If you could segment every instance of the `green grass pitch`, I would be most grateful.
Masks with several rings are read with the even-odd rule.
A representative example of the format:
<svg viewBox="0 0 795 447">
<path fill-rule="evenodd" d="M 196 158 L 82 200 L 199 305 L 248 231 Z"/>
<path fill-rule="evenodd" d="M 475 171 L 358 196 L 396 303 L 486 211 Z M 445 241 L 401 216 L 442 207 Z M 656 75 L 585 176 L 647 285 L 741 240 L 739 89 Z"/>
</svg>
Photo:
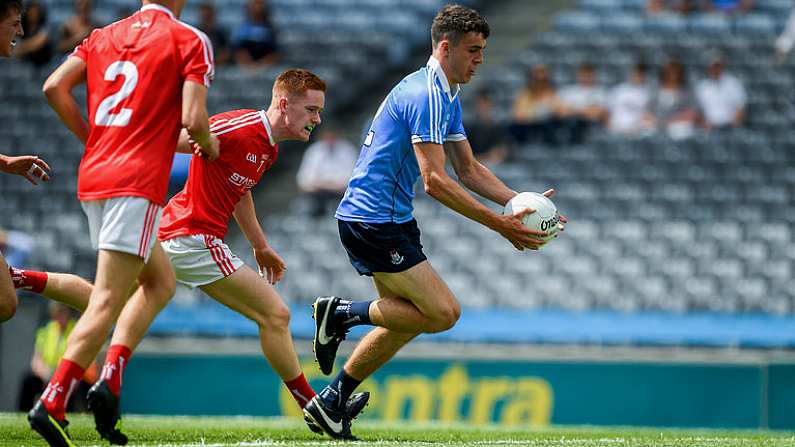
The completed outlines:
<svg viewBox="0 0 795 447">
<path fill-rule="evenodd" d="M 490 426 L 474 427 L 463 425 L 357 422 L 353 430 L 362 440 L 355 442 L 336 442 L 309 432 L 302 421 L 282 418 L 220 417 L 154 417 L 132 416 L 124 419 L 125 430 L 130 437 L 130 446 L 314 446 L 337 445 L 403 446 L 443 446 L 466 447 L 499 446 L 589 447 L 668 446 L 674 447 L 795 446 L 793 433 L 749 431 L 675 430 L 594 427 L 527 429 Z M 47 445 L 29 429 L 23 413 L 5 413 L 0 415 L 0 447 L 39 446 Z M 84 415 L 73 415 L 69 430 L 77 446 L 105 446 L 93 429 L 93 420 Z"/>
</svg>

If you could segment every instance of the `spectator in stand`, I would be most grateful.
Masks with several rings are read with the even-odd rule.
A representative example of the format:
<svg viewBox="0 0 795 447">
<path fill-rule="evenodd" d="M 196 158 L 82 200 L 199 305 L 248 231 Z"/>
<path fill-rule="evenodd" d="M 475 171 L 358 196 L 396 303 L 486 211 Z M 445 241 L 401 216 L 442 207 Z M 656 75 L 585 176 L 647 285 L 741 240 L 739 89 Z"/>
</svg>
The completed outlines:
<svg viewBox="0 0 795 447">
<path fill-rule="evenodd" d="M 608 128 L 612 132 L 635 136 L 641 136 L 652 132 L 654 120 L 649 110 L 651 99 L 651 92 L 646 80 L 648 68 L 644 62 L 638 62 L 632 70 L 627 81 L 613 88 L 609 95 L 608 104 L 609 115 Z"/>
<path fill-rule="evenodd" d="M 231 59 L 231 53 L 229 45 L 229 39 L 227 31 L 217 24 L 216 17 L 216 10 L 213 4 L 209 2 L 204 2 L 199 5 L 199 21 L 198 28 L 204 32 L 211 40 L 214 50 L 216 66 L 227 64 Z"/>
<path fill-rule="evenodd" d="M 649 15 L 655 15 L 663 13 L 667 10 L 667 6 L 664 0 L 648 0 L 646 4 L 646 13 Z"/>
<path fill-rule="evenodd" d="M 752 11 L 755 5 L 755 0 L 648 0 L 646 9 L 648 14 L 653 15 L 670 11 L 685 14 L 699 12 L 746 13 Z"/>
<path fill-rule="evenodd" d="M 353 145 L 339 135 L 333 125 L 325 124 L 321 134 L 321 139 L 308 147 L 305 152 L 297 174 L 297 182 L 299 187 L 310 199 L 312 217 L 332 216 L 331 207 L 336 207 L 347 187 L 348 182 L 359 154 Z"/>
<path fill-rule="evenodd" d="M 649 15 L 656 15 L 665 13 L 670 11 L 671 9 L 666 1 L 667 0 L 648 0 L 646 7 L 646 13 Z"/>
<path fill-rule="evenodd" d="M 709 0 L 703 3 L 703 9 L 708 11 L 730 13 L 747 13 L 754 9 L 755 4 L 755 0 Z"/>
<path fill-rule="evenodd" d="M 15 55 L 16 57 L 29 62 L 38 67 L 45 65 L 52 59 L 53 53 L 53 45 L 47 23 L 47 11 L 45 5 L 35 0 L 28 3 L 22 20 L 22 24 L 25 34 L 21 42 L 15 47 Z"/>
<path fill-rule="evenodd" d="M 738 127 L 744 125 L 746 114 L 746 104 L 747 98 L 745 89 L 741 81 L 732 75 L 725 72 L 725 62 L 721 56 L 716 55 L 711 58 L 711 62 L 707 70 L 707 77 L 698 82 L 695 90 L 701 114 L 702 123 L 707 130 L 718 128 Z"/>
<path fill-rule="evenodd" d="M 697 0 L 648 0 L 646 8 L 647 15 L 655 15 L 669 13 L 689 14 L 698 11 L 700 8 L 700 2 Z"/>
<path fill-rule="evenodd" d="M 53 301 L 49 303 L 50 321 L 36 331 L 34 352 L 30 364 L 30 370 L 24 377 L 21 384 L 18 402 L 18 411 L 27 412 L 32 408 L 39 396 L 44 390 L 65 350 L 67 340 L 76 322 L 69 307 Z M 91 385 L 96 381 L 98 374 L 96 364 L 92 363 L 69 401 L 69 411 L 85 411 L 87 407 L 86 402 L 86 395 Z"/>
<path fill-rule="evenodd" d="M 579 68 L 577 74 L 577 84 L 572 85 L 562 88 L 559 94 L 562 112 L 562 127 L 568 131 L 568 142 L 577 144 L 582 142 L 591 126 L 604 122 L 607 116 L 607 97 L 605 89 L 596 83 L 595 67 L 589 63 L 584 63 Z"/>
<path fill-rule="evenodd" d="M 520 92 L 514 101 L 512 109 L 513 121 L 510 127 L 510 132 L 517 143 L 524 143 L 540 135 L 545 143 L 552 144 L 557 144 L 556 132 L 560 122 L 558 116 L 561 111 L 561 105 L 556 91 L 551 79 L 546 65 L 537 65 L 531 69 L 527 76 L 527 84 Z"/>
<path fill-rule="evenodd" d="M 778 63 L 782 63 L 795 45 L 795 7 L 790 14 L 785 27 L 782 33 L 775 41 L 775 48 Z"/>
<path fill-rule="evenodd" d="M 651 106 L 651 110 L 658 130 L 665 133 L 673 139 L 689 138 L 693 133 L 698 114 L 693 94 L 687 87 L 685 67 L 677 60 L 669 60 L 660 71 L 660 78 L 659 85 Z"/>
<path fill-rule="evenodd" d="M 236 32 L 233 39 L 234 57 L 236 62 L 244 67 L 255 68 L 271 65 L 277 62 L 280 57 L 278 50 L 276 31 L 271 20 L 269 8 L 265 0 L 249 0 L 247 7 L 247 19 Z"/>
<path fill-rule="evenodd" d="M 488 89 L 481 89 L 476 93 L 475 102 L 475 120 L 471 123 L 467 123 L 466 132 L 474 155 L 481 162 L 493 166 L 501 163 L 508 155 L 508 145 L 506 139 L 506 128 L 495 115 L 492 94 Z"/>
<path fill-rule="evenodd" d="M 66 20 L 63 25 L 61 31 L 61 37 L 57 45 L 58 51 L 62 53 L 69 53 L 90 34 L 92 30 L 102 25 L 93 18 L 93 6 L 91 0 L 75 0 L 74 4 L 75 14 Z"/>
</svg>

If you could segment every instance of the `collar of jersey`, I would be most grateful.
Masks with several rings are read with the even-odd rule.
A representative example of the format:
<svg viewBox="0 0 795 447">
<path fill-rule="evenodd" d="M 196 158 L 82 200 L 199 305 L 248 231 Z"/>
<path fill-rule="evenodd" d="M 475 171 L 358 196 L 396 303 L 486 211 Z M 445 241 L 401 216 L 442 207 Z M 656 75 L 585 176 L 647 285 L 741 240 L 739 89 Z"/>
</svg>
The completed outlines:
<svg viewBox="0 0 795 447">
<path fill-rule="evenodd" d="M 455 99 L 460 90 L 460 85 L 456 83 L 455 89 L 455 93 L 452 95 L 451 88 L 446 75 L 438 60 L 432 55 L 431 55 L 427 63 L 427 65 L 439 80 L 441 84 L 443 89 L 448 96 L 451 102 Z"/>
<path fill-rule="evenodd" d="M 264 127 L 265 127 L 269 142 L 271 146 L 275 146 L 276 144 L 273 139 L 271 127 L 266 114 L 265 111 L 261 110 L 260 109 L 259 113 L 263 122 Z"/>
<path fill-rule="evenodd" d="M 176 19 L 173 12 L 167 8 L 161 5 L 157 4 L 150 3 L 150 4 L 145 5 L 139 10 L 141 11 L 151 10 L 150 9 L 161 11 L 169 15 L 172 19 Z"/>
</svg>

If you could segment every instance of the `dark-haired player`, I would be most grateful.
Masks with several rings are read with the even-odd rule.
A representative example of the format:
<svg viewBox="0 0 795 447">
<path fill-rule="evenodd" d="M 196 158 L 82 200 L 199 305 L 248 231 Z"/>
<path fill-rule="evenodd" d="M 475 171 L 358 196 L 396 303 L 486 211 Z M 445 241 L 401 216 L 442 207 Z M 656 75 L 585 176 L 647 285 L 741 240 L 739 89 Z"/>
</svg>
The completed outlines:
<svg viewBox="0 0 795 447">
<path fill-rule="evenodd" d="M 0 57 L 10 57 L 16 44 L 16 40 L 24 35 L 21 18 L 23 7 L 21 0 L 0 0 Z M 45 181 L 49 180 L 49 168 L 48 164 L 36 156 L 7 156 L 0 153 L 0 172 L 14 174 L 22 176 L 35 185 L 39 179 Z M 17 306 L 17 299 L 9 272 L 9 268 L 1 252 L 0 255 L 0 322 L 8 320 L 15 314 Z"/>
<path fill-rule="evenodd" d="M 444 170 L 447 156 L 465 188 L 503 206 L 517 193 L 507 187 L 483 165 L 475 159 L 462 124 L 459 85 L 469 82 L 483 58 L 490 30 L 486 20 L 476 11 L 460 5 L 449 5 L 442 8 L 434 19 L 431 29 L 433 52 L 426 66 L 409 75 L 394 87 L 377 111 L 364 142 L 346 192 L 336 212 L 341 240 L 355 269 L 362 275 L 372 276 L 379 297 L 371 301 L 345 301 L 335 297 L 320 297 L 313 304 L 316 329 L 314 348 L 322 371 L 328 375 L 332 370 L 337 349 L 350 327 L 363 324 L 377 326 L 361 340 L 337 376 L 304 410 L 306 417 L 313 420 L 331 435 L 340 438 L 350 438 L 350 420 L 343 410 L 349 397 L 358 384 L 387 362 L 401 347 L 419 334 L 444 331 L 452 328 L 460 316 L 460 306 L 456 298 L 427 260 L 422 250 L 418 226 L 412 215 L 415 182 L 421 176 L 426 192 L 449 208 L 499 233 L 519 249 L 538 249 L 547 233 L 528 230 L 520 221 L 530 210 L 514 215 L 499 215 L 480 203 Z"/>
</svg>

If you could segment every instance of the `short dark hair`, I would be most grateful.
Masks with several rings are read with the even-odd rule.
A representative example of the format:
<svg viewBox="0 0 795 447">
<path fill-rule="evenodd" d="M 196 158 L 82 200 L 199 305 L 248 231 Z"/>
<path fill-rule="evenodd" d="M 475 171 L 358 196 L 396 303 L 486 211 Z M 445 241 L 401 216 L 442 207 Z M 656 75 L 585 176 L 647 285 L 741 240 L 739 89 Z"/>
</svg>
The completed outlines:
<svg viewBox="0 0 795 447">
<path fill-rule="evenodd" d="M 482 34 L 484 38 L 488 38 L 490 34 L 490 28 L 485 18 L 476 11 L 470 8 L 460 5 L 453 4 L 444 6 L 438 13 L 433 20 L 431 31 L 433 48 L 435 48 L 441 40 L 446 38 L 455 46 L 466 33 L 475 32 Z"/>
<path fill-rule="evenodd" d="M 0 0 L 0 19 L 4 19 L 14 12 L 21 14 L 24 10 L 22 0 Z"/>
</svg>

